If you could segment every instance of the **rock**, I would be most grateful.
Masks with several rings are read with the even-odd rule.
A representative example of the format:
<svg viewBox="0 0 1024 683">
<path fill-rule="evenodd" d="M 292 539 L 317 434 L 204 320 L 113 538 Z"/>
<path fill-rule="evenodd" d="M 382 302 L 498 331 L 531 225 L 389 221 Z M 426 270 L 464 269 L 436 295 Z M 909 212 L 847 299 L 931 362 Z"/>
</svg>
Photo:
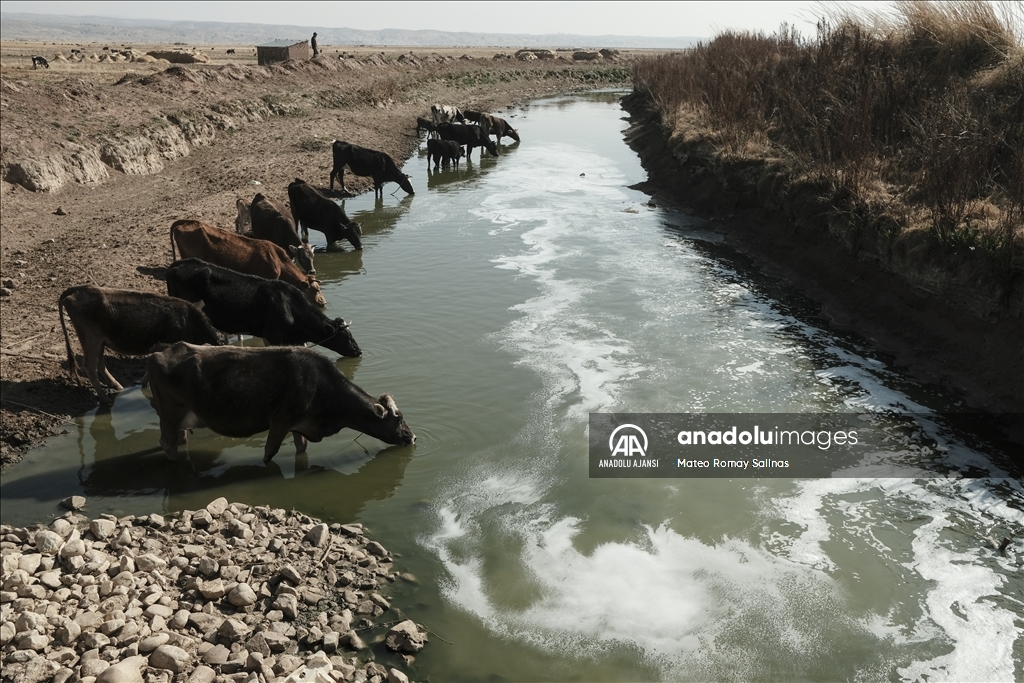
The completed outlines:
<svg viewBox="0 0 1024 683">
<path fill-rule="evenodd" d="M 209 503 L 206 507 L 206 509 L 212 516 L 217 517 L 221 516 L 228 507 L 229 504 L 225 497 L 220 497 Z"/>
<path fill-rule="evenodd" d="M 150 572 L 156 570 L 162 569 L 168 564 L 165 560 L 154 554 L 150 553 L 146 553 L 135 558 L 135 563 L 139 571 Z"/>
<path fill-rule="evenodd" d="M 264 631 L 261 635 L 271 652 L 276 653 L 285 651 L 290 643 L 290 639 L 282 634 L 270 631 Z"/>
<path fill-rule="evenodd" d="M 85 543 L 82 539 L 74 537 L 74 533 L 72 536 L 63 546 L 60 551 L 60 557 L 64 560 L 84 555 L 86 551 Z"/>
<path fill-rule="evenodd" d="M 152 652 L 162 645 L 167 644 L 170 640 L 170 634 L 163 632 L 141 639 L 138 644 L 138 651 L 141 653 L 148 653 Z"/>
<path fill-rule="evenodd" d="M 101 518 L 93 520 L 90 524 L 90 530 L 95 537 L 100 540 L 105 540 L 111 536 L 112 536 L 116 529 L 116 523 L 108 519 Z"/>
<path fill-rule="evenodd" d="M 296 586 L 300 585 L 303 581 L 302 577 L 295 568 L 290 565 L 287 565 L 280 570 L 280 576 L 289 581 L 292 585 Z"/>
<path fill-rule="evenodd" d="M 35 574 L 39 569 L 42 559 L 42 555 L 39 553 L 22 554 L 18 559 L 18 568 L 30 575 Z"/>
<path fill-rule="evenodd" d="M 281 610 L 285 618 L 290 620 L 294 620 L 298 613 L 298 600 L 294 595 L 288 594 L 281 594 L 275 601 L 271 607 Z"/>
<path fill-rule="evenodd" d="M 218 634 L 223 637 L 233 641 L 240 640 L 248 635 L 252 629 L 244 623 L 236 619 L 230 618 L 226 618 L 218 629 Z"/>
<path fill-rule="evenodd" d="M 177 630 L 179 630 L 186 627 L 188 623 L 189 614 L 188 610 L 180 609 L 174 613 L 172 619 L 168 622 L 168 626 Z"/>
<path fill-rule="evenodd" d="M 15 683 L 43 683 L 53 677 L 60 668 L 59 664 L 41 657 L 37 657 L 28 662 L 22 675 L 15 678 Z M 6 671 L 3 678 L 7 679 Z"/>
<path fill-rule="evenodd" d="M 223 581 L 218 578 L 212 580 L 203 582 L 199 589 L 202 595 L 208 600 L 218 600 L 226 594 L 226 590 Z"/>
<path fill-rule="evenodd" d="M 97 677 L 110 666 L 110 663 L 101 659 L 93 659 L 83 662 L 78 673 L 82 677 Z"/>
<path fill-rule="evenodd" d="M 244 583 L 239 583 L 227 594 L 227 599 L 230 604 L 236 607 L 246 607 L 254 604 L 257 600 L 256 594 L 248 584 Z"/>
<path fill-rule="evenodd" d="M 212 579 L 218 575 L 220 565 L 216 560 L 207 556 L 201 558 L 197 569 L 205 576 Z"/>
<path fill-rule="evenodd" d="M 340 634 L 336 631 L 328 631 L 324 633 L 323 640 L 323 650 L 328 654 L 336 652 L 340 643 Z"/>
<path fill-rule="evenodd" d="M 192 518 L 192 524 L 199 528 L 204 528 L 209 526 L 213 520 L 212 515 L 207 510 L 203 509 L 195 512 Z"/>
<path fill-rule="evenodd" d="M 30 650 L 38 652 L 46 648 L 49 644 L 50 640 L 47 636 L 32 632 L 28 632 L 24 635 L 15 637 L 15 645 L 18 650 Z"/>
<path fill-rule="evenodd" d="M 409 683 L 409 678 L 402 672 L 394 668 L 388 669 L 387 683 Z"/>
<path fill-rule="evenodd" d="M 353 630 L 350 630 L 341 636 L 340 641 L 343 644 L 354 650 L 359 651 L 366 649 L 367 645 Z"/>
<path fill-rule="evenodd" d="M 323 522 L 312 527 L 306 534 L 304 540 L 308 541 L 315 547 L 321 547 L 330 539 L 330 533 L 328 525 Z"/>
<path fill-rule="evenodd" d="M 219 629 L 224 617 L 200 612 L 197 613 L 191 613 L 188 618 L 188 624 L 192 625 L 197 630 L 203 634 Z"/>
<path fill-rule="evenodd" d="M 66 509 L 72 511 L 77 511 L 83 509 L 86 505 L 87 502 L 85 497 L 74 495 L 66 498 L 60 501 L 60 505 Z"/>
<path fill-rule="evenodd" d="M 42 572 L 39 576 L 39 582 L 44 586 L 52 590 L 60 589 L 61 585 L 61 578 L 62 574 L 60 570 L 49 570 L 51 571 Z"/>
<path fill-rule="evenodd" d="M 414 622 L 410 620 L 406 620 L 396 625 L 389 630 L 385 640 L 385 644 L 389 650 L 409 653 L 417 652 L 423 648 L 427 640 L 427 635 L 421 632 Z"/>
<path fill-rule="evenodd" d="M 146 658 L 141 656 L 131 656 L 103 670 L 103 672 L 97 676 L 95 683 L 144 683 L 140 670 L 147 662 Z"/>
<path fill-rule="evenodd" d="M 184 649 L 172 645 L 166 644 L 157 648 L 149 657 L 149 666 L 156 668 L 169 670 L 175 673 L 182 673 L 188 668 L 192 661 L 192 657 Z"/>
<path fill-rule="evenodd" d="M 370 541 L 366 546 L 366 551 L 373 555 L 380 557 L 385 557 L 388 555 L 388 551 L 379 543 L 376 541 Z"/>
<path fill-rule="evenodd" d="M 16 629 L 14 624 L 8 621 L 4 621 L 0 627 L 0 646 L 5 646 L 13 640 L 16 634 Z"/>
<path fill-rule="evenodd" d="M 55 532 L 48 530 L 41 530 L 36 533 L 34 537 L 35 546 L 42 555 L 52 556 L 57 554 L 63 542 L 63 538 Z"/>
<path fill-rule="evenodd" d="M 152 620 L 158 617 L 164 620 L 170 619 L 173 615 L 174 611 L 168 606 L 157 604 L 153 604 L 146 608 L 143 613 Z"/>
<path fill-rule="evenodd" d="M 187 680 L 187 683 L 212 683 L 216 677 L 216 671 L 208 666 L 204 665 L 198 665 Z"/>
<path fill-rule="evenodd" d="M 214 666 L 221 665 L 227 662 L 231 652 L 228 648 L 221 644 L 218 644 L 203 654 L 202 658 L 205 663 Z"/>
</svg>

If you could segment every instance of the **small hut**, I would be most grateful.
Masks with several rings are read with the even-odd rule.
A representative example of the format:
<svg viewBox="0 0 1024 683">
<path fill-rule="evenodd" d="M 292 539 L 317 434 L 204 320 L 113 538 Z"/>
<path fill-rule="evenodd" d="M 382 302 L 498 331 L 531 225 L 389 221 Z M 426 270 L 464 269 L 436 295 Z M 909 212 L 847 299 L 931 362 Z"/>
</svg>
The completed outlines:
<svg viewBox="0 0 1024 683">
<path fill-rule="evenodd" d="M 309 59 L 311 54 L 309 43 L 305 40 L 300 41 L 290 40 L 279 40 L 256 47 L 259 66 L 288 60 Z"/>
</svg>

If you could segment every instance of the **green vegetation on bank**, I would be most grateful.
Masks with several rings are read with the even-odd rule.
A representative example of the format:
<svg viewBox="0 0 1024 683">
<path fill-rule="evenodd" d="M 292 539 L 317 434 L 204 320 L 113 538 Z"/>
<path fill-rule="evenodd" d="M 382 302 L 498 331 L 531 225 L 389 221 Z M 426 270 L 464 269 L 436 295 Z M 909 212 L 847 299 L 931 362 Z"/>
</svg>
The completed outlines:
<svg viewBox="0 0 1024 683">
<path fill-rule="evenodd" d="M 808 40 L 786 25 L 772 35 L 727 32 L 689 51 L 638 60 L 634 67 L 635 92 L 649 98 L 672 133 L 709 142 L 718 158 L 761 158 L 786 167 L 792 179 L 815 184 L 834 211 L 893 240 L 910 231 L 920 232 L 935 245 L 934 254 L 983 256 L 996 279 L 1007 284 L 1024 270 L 1024 50 L 1019 33 L 1024 14 L 1020 4 L 961 2 L 900 2 L 894 15 L 843 13 L 819 22 L 816 36 Z"/>
</svg>

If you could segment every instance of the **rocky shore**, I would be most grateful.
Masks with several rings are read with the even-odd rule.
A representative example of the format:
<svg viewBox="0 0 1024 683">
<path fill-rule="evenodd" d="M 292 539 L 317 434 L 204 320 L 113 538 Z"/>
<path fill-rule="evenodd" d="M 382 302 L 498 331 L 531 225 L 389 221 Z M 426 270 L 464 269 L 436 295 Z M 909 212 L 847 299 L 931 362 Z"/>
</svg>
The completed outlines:
<svg viewBox="0 0 1024 683">
<path fill-rule="evenodd" d="M 400 617 L 380 591 L 398 578 L 389 551 L 366 536 L 360 524 L 327 524 L 297 512 L 214 500 L 206 508 L 178 514 L 116 517 L 104 514 L 92 519 L 76 512 L 86 502 L 77 496 L 64 502 L 72 510 L 47 525 L 26 528 L 0 527 L 3 575 L 0 597 L 0 645 L 3 655 L 3 680 L 18 683 L 227 683 L 309 683 L 409 681 L 403 670 L 427 641 L 426 629 Z M 377 656 L 390 662 L 388 667 L 374 661 Z"/>
</svg>

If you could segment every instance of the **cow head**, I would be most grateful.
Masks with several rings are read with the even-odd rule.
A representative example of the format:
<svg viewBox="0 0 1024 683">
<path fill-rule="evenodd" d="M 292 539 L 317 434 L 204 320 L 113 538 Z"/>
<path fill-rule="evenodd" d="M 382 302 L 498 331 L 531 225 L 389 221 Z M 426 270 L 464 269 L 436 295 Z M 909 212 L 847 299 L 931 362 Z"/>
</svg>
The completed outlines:
<svg viewBox="0 0 1024 683">
<path fill-rule="evenodd" d="M 236 209 L 237 213 L 235 221 L 236 233 L 240 234 L 244 234 L 245 228 L 251 225 L 251 220 L 250 205 L 246 204 L 242 199 L 236 199 Z M 263 195 L 256 195 L 259 197 Z"/>
<path fill-rule="evenodd" d="M 309 274 L 306 277 L 305 286 L 301 288 L 305 296 L 319 307 L 326 307 L 327 303 L 325 298 L 322 293 L 319 281 L 313 275 Z"/>
<path fill-rule="evenodd" d="M 325 341 L 320 342 L 320 345 L 347 357 L 361 357 L 361 350 L 350 330 L 350 323 L 341 318 L 337 318 L 332 321 L 325 321 L 324 326 Z"/>
<path fill-rule="evenodd" d="M 362 232 L 360 224 L 354 221 L 350 221 L 349 223 L 342 225 L 342 237 L 350 242 L 354 249 L 360 250 L 362 249 L 361 238 Z"/>
<path fill-rule="evenodd" d="M 377 419 L 377 423 L 367 430 L 367 433 L 389 444 L 412 445 L 415 441 L 416 437 L 405 421 L 392 396 L 384 393 L 372 407 L 373 412 Z"/>
<path fill-rule="evenodd" d="M 304 241 L 299 246 L 289 245 L 288 250 L 295 262 L 303 272 L 311 275 L 315 275 L 315 268 L 313 264 L 313 257 L 314 253 L 312 248 L 308 242 Z"/>
<path fill-rule="evenodd" d="M 401 188 L 410 195 L 414 194 L 414 190 L 409 179 L 411 177 L 407 174 L 402 174 L 401 178 L 397 181 Z"/>
<path fill-rule="evenodd" d="M 490 155 L 494 156 L 499 156 L 497 145 L 487 137 L 484 145 Z"/>
<path fill-rule="evenodd" d="M 511 137 L 517 142 L 521 142 L 520 136 L 516 130 L 509 125 L 506 130 L 506 134 Z"/>
</svg>

